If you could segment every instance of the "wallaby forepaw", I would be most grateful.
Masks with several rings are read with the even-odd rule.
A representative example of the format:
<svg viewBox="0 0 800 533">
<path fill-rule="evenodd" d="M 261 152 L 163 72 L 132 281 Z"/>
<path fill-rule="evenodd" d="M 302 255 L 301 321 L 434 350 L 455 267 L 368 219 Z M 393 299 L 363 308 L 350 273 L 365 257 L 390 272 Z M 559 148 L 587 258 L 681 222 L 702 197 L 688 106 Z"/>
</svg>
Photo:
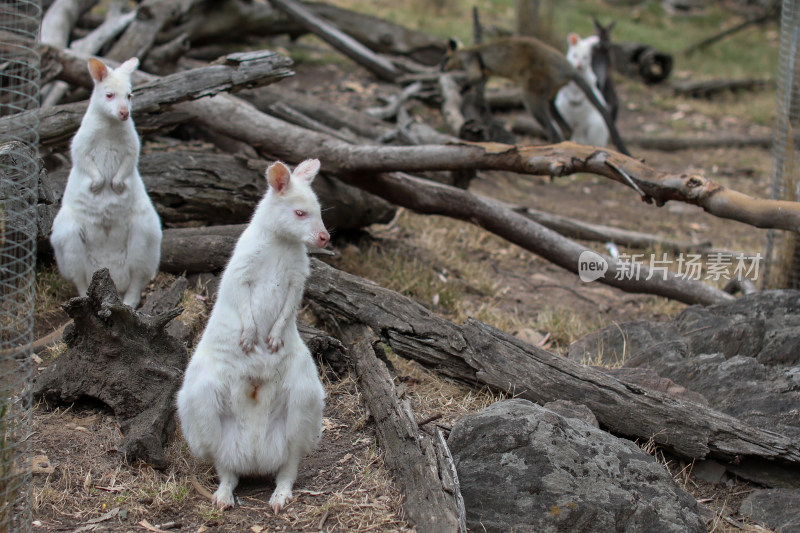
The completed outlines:
<svg viewBox="0 0 800 533">
<path fill-rule="evenodd" d="M 97 181 L 92 181 L 90 184 L 90 190 L 93 194 L 97 194 L 101 192 L 103 188 L 104 184 L 104 180 L 95 180 Z"/>
<path fill-rule="evenodd" d="M 126 185 L 125 181 L 116 181 L 112 180 L 111 185 L 112 190 L 116 193 L 119 194 L 123 193 L 126 189 Z"/>
<path fill-rule="evenodd" d="M 220 510 L 225 510 L 231 508 L 235 505 L 235 501 L 233 493 L 229 490 L 225 490 L 221 487 L 212 495 L 212 504 Z"/>
<path fill-rule="evenodd" d="M 246 353 L 251 353 L 254 349 L 256 342 L 256 335 L 255 331 L 243 329 L 240 336 L 239 344 L 242 350 Z"/>
<path fill-rule="evenodd" d="M 280 337 L 269 336 L 266 340 L 267 348 L 272 352 L 276 352 L 285 345 L 283 341 Z"/>
<path fill-rule="evenodd" d="M 292 494 L 291 490 L 276 488 L 271 497 L 269 503 L 273 511 L 276 515 L 281 511 L 292 498 Z"/>
</svg>

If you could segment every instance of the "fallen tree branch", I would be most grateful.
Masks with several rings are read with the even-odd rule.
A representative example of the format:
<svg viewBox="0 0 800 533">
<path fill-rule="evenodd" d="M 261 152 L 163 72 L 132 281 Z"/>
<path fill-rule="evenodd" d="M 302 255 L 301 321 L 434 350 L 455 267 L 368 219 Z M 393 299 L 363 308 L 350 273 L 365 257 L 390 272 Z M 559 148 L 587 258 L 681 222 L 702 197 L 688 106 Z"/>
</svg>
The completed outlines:
<svg viewBox="0 0 800 533">
<path fill-rule="evenodd" d="M 136 120 L 145 115 L 158 114 L 164 111 L 165 107 L 183 101 L 202 98 L 222 92 L 273 83 L 294 73 L 289 68 L 292 60 L 270 51 L 229 54 L 211 65 L 177 73 L 164 77 L 151 76 L 140 71 L 134 72 L 134 80 L 140 82 L 133 91 L 135 97 L 134 116 Z M 58 106 L 38 111 L 30 111 L 0 118 L 0 137 L 30 128 L 37 122 L 38 115 L 40 143 L 44 145 L 63 143 L 77 130 L 88 106 L 86 102 Z M 87 87 L 93 86 L 85 63 L 89 56 L 45 46 L 42 51 L 43 62 L 55 61 L 63 66 L 59 79 Z"/>
<path fill-rule="evenodd" d="M 241 224 L 249 221 L 256 206 L 266 191 L 267 185 L 264 174 L 268 161 L 260 159 L 251 159 L 210 151 L 189 150 L 173 147 L 167 150 L 151 150 L 141 155 L 139 169 L 149 195 L 155 205 L 163 224 L 167 226 L 194 224 Z M 323 173 L 312 184 L 323 208 L 322 216 L 326 226 L 332 230 L 353 230 L 375 223 L 388 223 L 396 213 L 394 206 L 362 190 Z M 48 181 L 59 195 L 63 192 L 70 169 L 65 167 L 48 174 Z"/>
<path fill-rule="evenodd" d="M 336 327 L 341 333 L 341 340 L 349 349 L 350 360 L 365 402 L 375 422 L 380 443 L 386 453 L 385 460 L 404 499 L 403 506 L 407 517 L 416 527 L 417 531 L 434 533 L 458 530 L 458 513 L 453 495 L 445 492 L 442 478 L 449 479 L 452 488 L 451 472 L 440 470 L 433 441 L 430 437 L 420 432 L 412 412 L 409 400 L 399 398 L 391 376 L 383 362 L 375 355 L 376 345 L 380 340 L 361 324 L 340 324 Z"/>
<path fill-rule="evenodd" d="M 521 206 L 513 208 L 513 210 L 566 237 L 579 240 L 601 242 L 610 242 L 631 248 L 643 249 L 657 247 L 667 251 L 680 252 L 692 251 L 708 253 L 723 250 L 713 250 L 710 241 L 700 242 L 692 242 L 678 241 L 662 238 L 656 235 L 633 231 L 597 224 L 593 224 L 568 217 L 553 214 L 527 207 Z"/>
<path fill-rule="evenodd" d="M 348 35 L 342 32 L 316 15 L 303 5 L 293 0 L 270 0 L 271 3 L 286 13 L 291 18 L 354 61 L 363 66 L 379 78 L 388 81 L 394 81 L 400 74 L 391 62 L 375 54 L 369 49 Z"/>
<path fill-rule="evenodd" d="M 732 417 L 691 402 L 674 398 L 664 393 L 621 382 L 602 372 L 548 352 L 472 319 L 460 326 L 445 320 L 411 299 L 331 267 L 320 261 L 312 260 L 312 272 L 306 288 L 306 296 L 327 312 L 344 320 L 363 322 L 379 335 L 398 355 L 415 360 L 447 376 L 480 386 L 486 385 L 541 404 L 560 399 L 570 400 L 590 407 L 602 426 L 617 434 L 644 440 L 652 439 L 659 445 L 682 457 L 695 458 L 715 457 L 725 460 L 746 461 L 752 459 L 767 459 L 790 463 L 787 467 L 796 468 L 800 463 L 800 447 L 785 436 L 752 427 Z"/>
</svg>

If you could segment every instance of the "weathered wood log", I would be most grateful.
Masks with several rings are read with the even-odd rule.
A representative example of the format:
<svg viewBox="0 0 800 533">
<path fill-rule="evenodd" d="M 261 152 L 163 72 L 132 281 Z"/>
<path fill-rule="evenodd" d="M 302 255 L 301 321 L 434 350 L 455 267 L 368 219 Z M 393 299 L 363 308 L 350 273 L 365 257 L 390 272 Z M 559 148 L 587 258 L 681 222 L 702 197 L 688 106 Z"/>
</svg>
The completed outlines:
<svg viewBox="0 0 800 533">
<path fill-rule="evenodd" d="M 361 137 L 377 142 L 377 140 L 393 131 L 392 127 L 379 119 L 372 117 L 365 113 L 351 108 L 323 101 L 312 95 L 278 86 L 265 86 L 257 89 L 241 91 L 237 96 L 250 103 L 257 109 L 268 114 L 275 104 L 284 104 L 306 115 L 314 118 L 329 127 L 337 130 L 346 129 Z"/>
<path fill-rule="evenodd" d="M 592 224 L 572 218 L 554 214 L 526 207 L 516 207 L 515 211 L 562 235 L 573 239 L 600 242 L 610 242 L 627 247 L 640 249 L 655 248 L 676 252 L 711 252 L 713 249 L 710 241 L 700 242 L 686 242 L 662 238 L 656 235 L 617 228 L 599 224 Z"/>
<path fill-rule="evenodd" d="M 205 11 L 161 34 L 159 39 L 170 40 L 180 33 L 187 33 L 192 43 L 200 44 L 239 40 L 246 36 L 271 36 L 287 34 L 293 39 L 310 31 L 268 2 L 246 2 L 238 1 L 213 2 L 207 3 Z M 405 57 L 425 65 L 438 65 L 446 49 L 444 40 L 426 33 L 413 30 L 380 18 L 323 2 L 302 2 L 303 6 L 374 52 Z"/>
<path fill-rule="evenodd" d="M 69 49 L 77 53 L 90 54 L 95 54 L 127 27 L 136 15 L 135 11 L 123 14 L 121 10 L 121 4 L 114 2 L 109 8 L 106 20 L 86 36 L 71 43 Z M 53 85 L 42 88 L 42 102 L 41 107 L 46 108 L 57 104 L 68 90 L 69 84 L 62 81 L 57 81 Z"/>
<path fill-rule="evenodd" d="M 341 340 L 349 349 L 349 357 L 366 405 L 375 421 L 380 445 L 385 451 L 385 460 L 404 499 L 403 504 L 406 518 L 416 526 L 417 531 L 435 533 L 458 530 L 458 515 L 454 495 L 445 491 L 443 485 L 452 487 L 452 478 L 449 471 L 440 469 L 435 447 L 431 438 L 419 430 L 408 399 L 400 399 L 391 376 L 385 365 L 376 355 L 375 351 L 380 350 L 378 338 L 366 327 L 361 324 L 350 324 L 338 323 L 336 329 L 341 332 Z"/>
<path fill-rule="evenodd" d="M 168 75 L 178 70 L 177 60 L 186 53 L 190 48 L 190 42 L 187 34 L 181 34 L 173 39 L 163 44 L 153 47 L 143 63 L 141 69 L 147 72 L 159 75 Z"/>
<path fill-rule="evenodd" d="M 610 48 L 614 65 L 617 71 L 627 76 L 641 79 L 645 84 L 654 84 L 662 82 L 669 77 L 673 64 L 673 59 L 671 55 L 654 49 L 649 45 L 638 43 L 625 42 L 623 43 L 612 43 Z"/>
<path fill-rule="evenodd" d="M 179 387 L 188 356 L 184 345 L 166 333 L 165 328 L 183 309 L 179 308 L 154 316 L 140 313 L 122 303 L 106 268 L 94 273 L 87 296 L 72 299 L 63 307 L 74 322 L 63 334 L 68 349 L 35 380 L 33 393 L 36 398 L 55 403 L 71 403 L 85 399 L 100 400 L 114 412 L 124 436 L 120 450 L 127 461 L 141 460 L 160 468 L 167 466 L 163 447 L 176 428 L 174 396 Z"/>
<path fill-rule="evenodd" d="M 169 226 L 201 223 L 207 225 L 243 224 L 249 221 L 256 205 L 266 191 L 265 170 L 269 161 L 247 159 L 227 154 L 202 151 L 177 150 L 173 149 L 147 152 L 140 157 L 139 169 L 146 187 L 164 224 Z M 359 229 L 374 223 L 388 223 L 394 216 L 397 210 L 384 200 L 323 173 L 314 180 L 313 187 L 323 208 L 323 220 L 330 231 Z M 59 199 L 63 192 L 70 168 L 63 168 L 50 173 L 49 180 Z"/>
<path fill-rule="evenodd" d="M 670 84 L 671 88 L 676 94 L 698 98 L 710 98 L 721 92 L 753 91 L 775 86 L 774 80 L 764 79 L 745 78 L 743 79 L 722 79 L 700 80 L 691 80 L 675 81 Z"/>
<path fill-rule="evenodd" d="M 294 0 L 270 0 L 271 3 L 286 13 L 291 18 L 319 37 L 327 43 L 360 65 L 365 67 L 379 78 L 388 81 L 393 81 L 399 76 L 399 72 L 390 61 L 377 55 L 351 37 L 317 16 L 301 3 Z"/>
<path fill-rule="evenodd" d="M 407 57 L 424 65 L 435 66 L 439 64 L 446 50 L 446 44 L 445 40 L 420 31 L 412 30 L 380 18 L 351 10 L 342 8 L 332 4 L 323 2 L 303 2 L 309 9 L 376 53 L 396 55 Z"/>
<path fill-rule="evenodd" d="M 439 81 L 438 85 L 442 96 L 442 104 L 441 109 L 444 120 L 452 134 L 458 136 L 466 120 L 461 112 L 463 101 L 461 94 L 461 87 L 452 74 L 448 73 L 442 73 L 438 77 Z"/>
<path fill-rule="evenodd" d="M 138 6 L 136 19 L 130 24 L 122 35 L 105 55 L 108 59 L 121 62 L 131 57 L 137 57 L 143 62 L 150 50 L 154 45 L 159 32 L 166 27 L 183 16 L 203 0 L 183 0 L 179 2 L 172 0 L 145 0 Z"/>
<path fill-rule="evenodd" d="M 680 456 L 690 458 L 711 457 L 729 461 L 744 462 L 761 459 L 780 461 L 790 469 L 800 469 L 800 447 L 785 436 L 752 427 L 736 419 L 695 403 L 677 399 L 664 393 L 621 382 L 599 370 L 581 365 L 532 345 L 470 318 L 462 327 L 443 319 L 415 301 L 312 259 L 312 273 L 306 287 L 306 297 L 327 312 L 344 320 L 366 324 L 399 355 L 413 359 L 447 376 L 476 385 L 485 385 L 540 403 L 563 399 L 583 404 L 590 408 L 602 426 L 619 435 L 652 441 Z"/>
<path fill-rule="evenodd" d="M 66 47 L 69 42 L 70 33 L 83 13 L 92 8 L 99 0 L 56 0 L 49 7 L 42 18 L 40 30 L 40 41 L 45 44 L 57 47 Z"/>
<path fill-rule="evenodd" d="M 270 51 L 232 54 L 221 59 L 215 64 L 177 73 L 161 78 L 138 71 L 134 73 L 134 80 L 139 83 L 134 90 L 134 118 L 140 127 L 139 118 L 161 113 L 165 107 L 179 102 L 206 97 L 222 92 L 273 83 L 294 73 L 289 69 L 292 60 Z M 80 102 L 0 118 L 0 136 L 11 135 L 22 129 L 32 127 L 38 115 L 40 141 L 44 146 L 66 142 L 79 126 L 88 103 Z M 43 62 L 55 61 L 63 66 L 58 78 L 75 84 L 91 88 L 92 84 L 86 65 L 87 56 L 49 47 L 43 47 Z"/>
</svg>

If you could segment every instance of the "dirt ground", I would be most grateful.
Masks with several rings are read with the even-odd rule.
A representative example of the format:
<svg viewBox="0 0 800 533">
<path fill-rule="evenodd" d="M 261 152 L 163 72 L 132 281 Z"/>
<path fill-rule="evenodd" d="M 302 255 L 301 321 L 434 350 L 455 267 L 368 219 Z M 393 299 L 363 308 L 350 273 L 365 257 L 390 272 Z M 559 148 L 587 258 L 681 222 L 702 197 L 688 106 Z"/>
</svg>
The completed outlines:
<svg viewBox="0 0 800 533">
<path fill-rule="evenodd" d="M 394 489 L 385 468 L 370 417 L 363 406 L 354 380 L 348 376 L 335 376 L 323 369 L 328 396 L 321 447 L 303 462 L 291 505 L 276 518 L 266 505 L 274 485 L 272 479 L 247 479 L 238 488 L 239 506 L 222 514 L 211 507 L 207 494 L 217 489 L 212 467 L 195 462 L 178 434 L 169 447 L 170 466 L 162 472 L 144 464 L 126 465 L 117 450 L 122 437 L 112 415 L 98 405 L 36 406 L 31 444 L 36 472 L 33 479 L 32 498 L 35 531 L 403 531 L 411 529 L 401 513 L 402 496 Z M 446 237 L 471 260 L 492 274 L 495 291 L 488 299 L 484 290 L 465 291 L 471 307 L 481 306 L 481 301 L 517 318 L 518 332 L 534 328 L 544 338 L 541 314 L 559 310 L 595 327 L 638 318 L 664 320 L 685 306 L 653 296 L 630 294 L 596 283 L 584 284 L 572 273 L 492 236 L 471 237 L 477 230 L 466 225 L 449 230 L 448 237 L 463 231 L 466 240 Z M 715 218 L 690 205 L 671 203 L 659 208 L 641 203 L 635 192 L 607 179 L 584 175 L 556 179 L 483 171 L 471 186 L 472 192 L 584 220 L 686 240 L 710 240 L 718 247 L 754 253 L 763 251 L 766 232 L 739 223 Z M 699 171 L 736 190 L 763 197 L 769 196 L 770 151 L 759 148 L 694 150 L 675 152 L 644 151 L 631 142 L 630 151 L 660 171 Z M 648 104 L 656 92 L 670 90 L 662 86 L 629 93 L 629 82 L 620 83 L 620 131 L 629 139 L 657 130 L 667 136 L 677 121 L 686 127 L 674 135 L 757 134 L 770 134 L 769 128 L 749 124 L 732 117 L 713 118 L 677 109 L 660 109 Z M 474 390 L 433 376 L 411 363 L 395 360 L 398 387 L 411 399 L 419 421 L 434 414 L 443 415 L 437 423 L 448 427 L 462 414 L 477 410 L 500 397 L 488 391 Z M 334 239 L 334 248 L 341 254 L 333 263 L 346 264 L 349 250 L 372 246 L 402 249 L 468 285 L 460 266 L 443 264 L 446 254 L 429 239 L 437 230 L 436 218 L 421 223 L 419 216 L 404 212 L 393 223 L 371 229 L 357 237 Z M 280 83 L 295 87 L 311 88 L 321 98 L 367 108 L 386 87 L 371 80 L 363 71 L 329 65 L 297 66 L 298 76 Z M 746 484 L 714 487 L 686 476 L 687 465 L 662 457 L 676 477 L 711 509 L 709 527 L 725 525 L 720 516 L 733 513 L 750 488 Z M 58 311 L 38 316 L 36 338 L 46 335 L 65 318 Z M 53 360 L 46 352 L 37 366 L 42 369 Z M 546 347 L 564 348 L 545 338 Z M 425 114 L 435 119 L 436 113 L 426 109 Z"/>
</svg>

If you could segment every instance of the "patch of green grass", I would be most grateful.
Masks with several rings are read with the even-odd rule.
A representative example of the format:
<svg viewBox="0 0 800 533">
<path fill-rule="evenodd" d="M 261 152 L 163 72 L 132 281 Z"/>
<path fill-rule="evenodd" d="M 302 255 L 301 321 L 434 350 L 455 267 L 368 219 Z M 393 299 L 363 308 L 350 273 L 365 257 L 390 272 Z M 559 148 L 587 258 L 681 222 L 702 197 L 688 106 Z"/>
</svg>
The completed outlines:
<svg viewBox="0 0 800 533">
<path fill-rule="evenodd" d="M 215 507 L 211 506 L 203 506 L 199 511 L 199 515 L 203 523 L 216 522 L 222 520 L 223 516 L 223 512 Z"/>
</svg>

